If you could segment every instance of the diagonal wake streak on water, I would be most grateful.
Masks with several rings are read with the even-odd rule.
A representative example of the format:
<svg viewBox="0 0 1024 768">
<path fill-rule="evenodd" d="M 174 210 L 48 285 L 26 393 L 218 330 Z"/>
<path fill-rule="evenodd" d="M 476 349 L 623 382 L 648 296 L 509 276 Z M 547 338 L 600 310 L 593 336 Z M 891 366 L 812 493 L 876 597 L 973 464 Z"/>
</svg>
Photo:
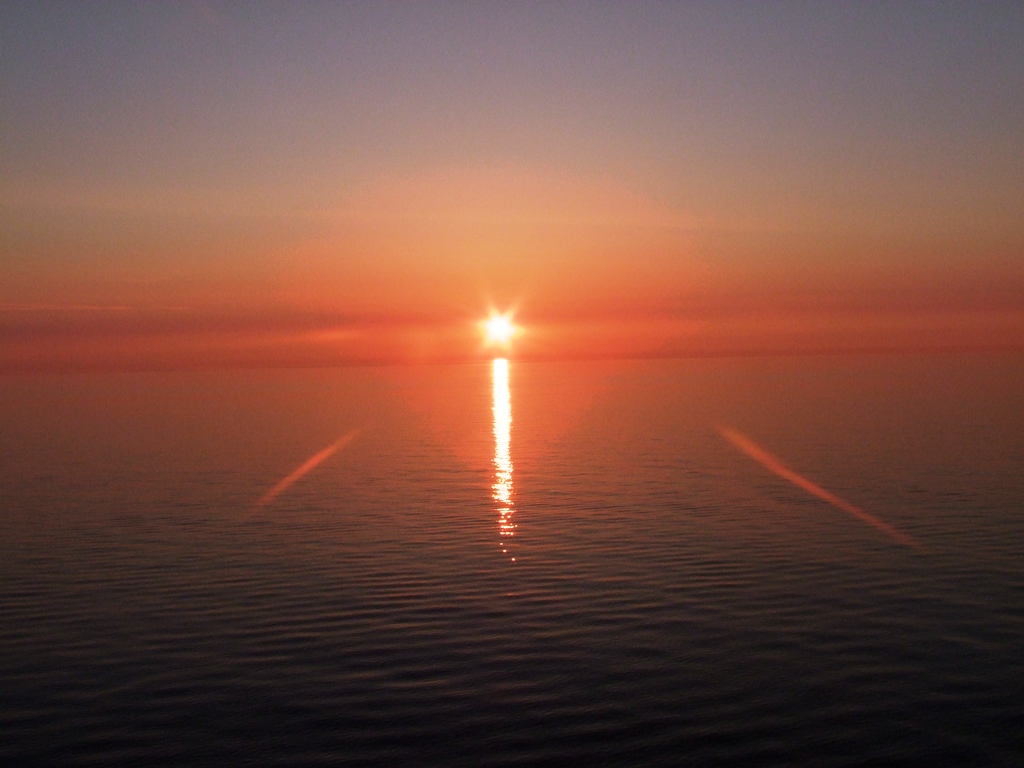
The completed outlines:
<svg viewBox="0 0 1024 768">
<path fill-rule="evenodd" d="M 914 538 L 853 504 L 842 499 L 786 466 L 782 461 L 736 430 L 723 425 L 718 425 L 717 430 L 721 436 L 742 452 L 759 463 L 774 474 L 790 482 L 796 486 L 844 511 L 886 534 L 901 544 L 920 550 L 924 549 L 923 545 Z"/>
<path fill-rule="evenodd" d="M 313 455 L 271 488 L 255 504 L 253 509 L 258 509 L 270 503 L 279 495 L 321 463 L 352 441 L 357 435 L 358 430 L 352 430 L 328 446 Z"/>
</svg>

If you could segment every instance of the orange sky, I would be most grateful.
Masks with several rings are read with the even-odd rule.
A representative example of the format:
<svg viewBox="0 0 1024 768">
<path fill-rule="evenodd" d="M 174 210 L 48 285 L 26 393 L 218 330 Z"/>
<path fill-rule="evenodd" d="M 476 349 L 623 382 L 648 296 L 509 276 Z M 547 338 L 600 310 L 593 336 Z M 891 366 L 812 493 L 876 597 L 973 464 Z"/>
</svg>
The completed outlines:
<svg viewBox="0 0 1024 768">
<path fill-rule="evenodd" d="M 475 322 L 491 308 L 514 311 L 524 329 L 511 354 L 531 358 L 1024 348 L 1024 108 L 1024 14 L 1019 8 L 835 9 L 639 5 L 582 9 L 438 4 L 405 10 L 304 7 L 277 14 L 272 5 L 153 8 L 108 4 L 86 8 L 13 4 L 3 10 L 0 110 L 11 116 L 0 128 L 0 370 L 335 364 L 475 359 L 486 355 Z"/>
</svg>

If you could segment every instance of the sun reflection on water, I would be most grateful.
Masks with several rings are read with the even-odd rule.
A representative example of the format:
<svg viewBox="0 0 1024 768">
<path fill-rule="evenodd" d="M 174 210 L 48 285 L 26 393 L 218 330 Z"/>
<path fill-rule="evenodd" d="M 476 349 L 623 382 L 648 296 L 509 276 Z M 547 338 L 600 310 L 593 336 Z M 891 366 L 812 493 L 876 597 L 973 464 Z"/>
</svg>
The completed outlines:
<svg viewBox="0 0 1024 768">
<path fill-rule="evenodd" d="M 513 468 L 510 452 L 510 444 L 512 420 L 509 381 L 509 365 L 507 359 L 500 358 L 493 360 L 493 409 L 495 448 L 494 462 L 495 468 L 495 480 L 492 486 L 492 497 L 496 502 L 499 515 L 499 532 L 501 539 L 500 544 L 503 553 L 508 554 L 512 538 L 515 534 L 516 525 L 513 520 L 514 510 L 512 498 L 512 476 Z M 510 561 L 516 561 L 514 555 Z"/>
</svg>

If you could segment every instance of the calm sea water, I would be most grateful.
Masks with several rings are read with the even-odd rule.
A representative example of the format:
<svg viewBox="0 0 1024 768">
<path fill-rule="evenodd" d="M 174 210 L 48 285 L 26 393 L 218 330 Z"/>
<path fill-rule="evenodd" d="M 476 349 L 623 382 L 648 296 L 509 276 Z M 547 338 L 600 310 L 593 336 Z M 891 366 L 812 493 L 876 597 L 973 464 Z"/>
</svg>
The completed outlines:
<svg viewBox="0 0 1024 768">
<path fill-rule="evenodd" d="M 1024 357 L 985 356 L 479 365 L 338 370 L 0 377 L 0 761 L 4 765 L 460 764 L 899 763 L 1019 765 L 1024 761 Z M 741 450 L 724 428 L 771 457 Z"/>
</svg>

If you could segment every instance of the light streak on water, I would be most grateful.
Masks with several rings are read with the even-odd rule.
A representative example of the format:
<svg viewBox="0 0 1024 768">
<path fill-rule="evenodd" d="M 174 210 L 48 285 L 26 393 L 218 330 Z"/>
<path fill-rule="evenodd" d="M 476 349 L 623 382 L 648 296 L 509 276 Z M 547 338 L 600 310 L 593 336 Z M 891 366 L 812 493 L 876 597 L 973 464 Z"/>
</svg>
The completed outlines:
<svg viewBox="0 0 1024 768">
<path fill-rule="evenodd" d="M 257 501 L 254 507 L 259 508 L 267 505 L 294 483 L 350 442 L 356 437 L 357 431 L 353 430 L 322 450 L 314 454 L 276 484 Z"/>
<path fill-rule="evenodd" d="M 512 420 L 509 381 L 509 365 L 507 359 L 500 358 L 493 360 L 493 428 L 495 443 L 495 453 L 493 461 L 495 466 L 495 480 L 492 486 L 492 498 L 496 501 L 499 517 L 499 530 L 502 552 L 508 555 L 509 541 L 515 534 L 516 525 L 513 521 L 514 509 L 512 498 L 513 487 L 512 482 L 513 466 L 510 451 Z"/>
<path fill-rule="evenodd" d="M 916 539 L 874 516 L 853 504 L 838 497 L 788 467 L 779 459 L 736 430 L 721 425 L 717 428 L 721 436 L 742 452 L 759 463 L 774 474 L 790 482 L 805 491 L 825 501 L 883 532 L 901 544 L 918 549 L 924 548 Z"/>
</svg>

